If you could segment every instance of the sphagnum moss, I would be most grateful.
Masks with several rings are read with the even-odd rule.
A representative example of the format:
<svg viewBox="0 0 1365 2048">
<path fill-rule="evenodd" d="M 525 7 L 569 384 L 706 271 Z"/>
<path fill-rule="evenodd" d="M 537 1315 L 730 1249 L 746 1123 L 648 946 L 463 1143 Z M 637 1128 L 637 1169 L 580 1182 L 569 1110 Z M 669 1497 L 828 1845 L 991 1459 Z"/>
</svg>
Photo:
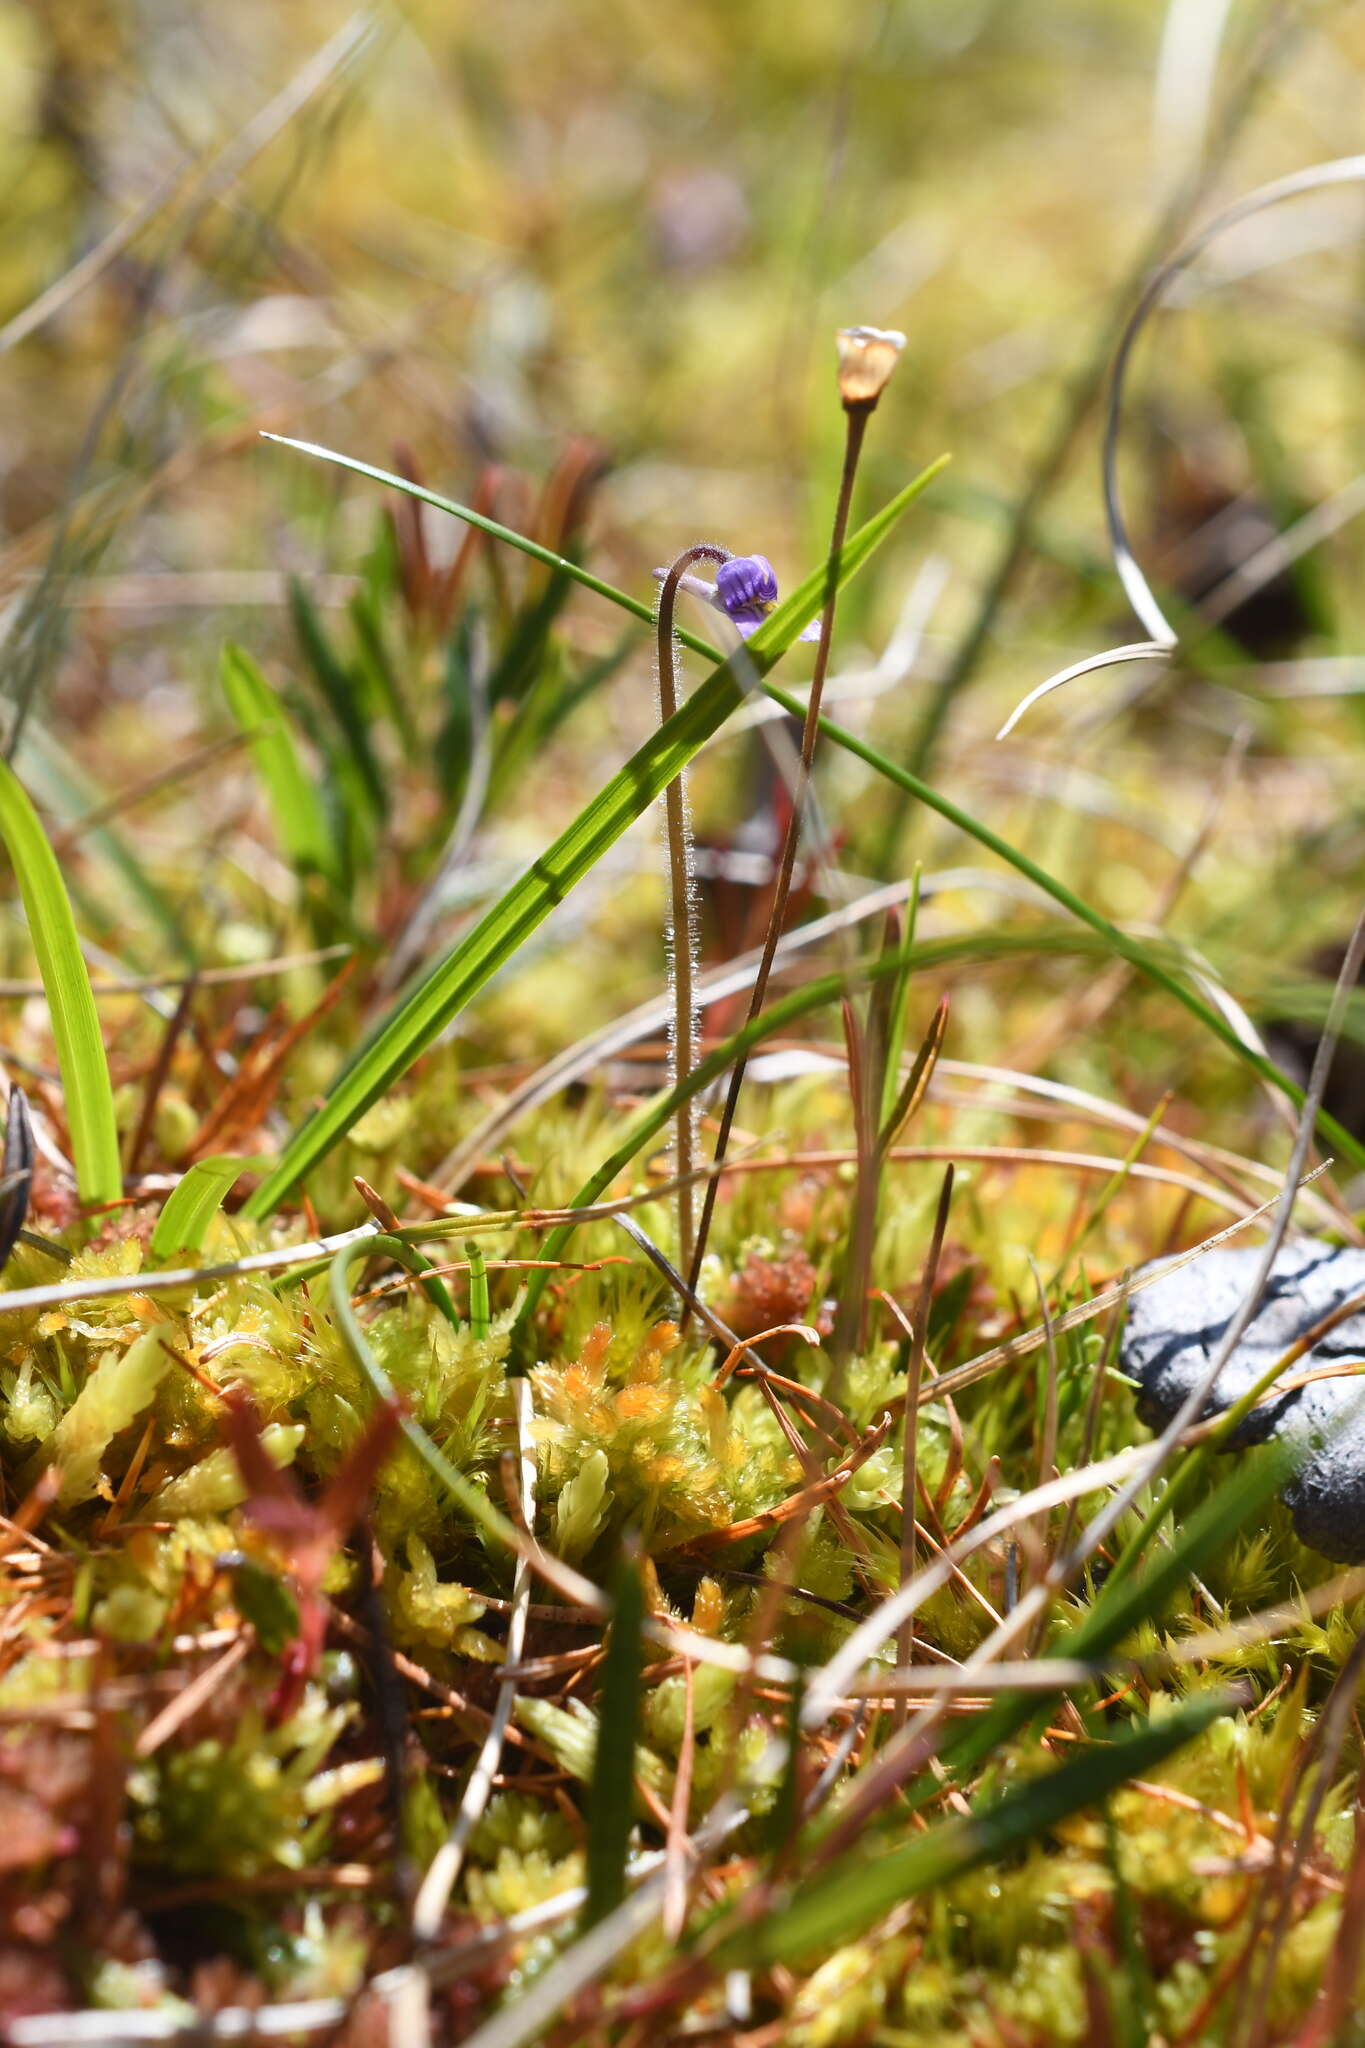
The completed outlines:
<svg viewBox="0 0 1365 2048">
<path fill-rule="evenodd" d="M 139 1304 L 142 1237 L 130 1230 L 77 1258 L 84 1273 L 120 1272 L 126 1296 L 32 1317 L 20 1345 L 29 1394 L 9 1411 L 16 1457 L 70 1473 L 58 1515 L 85 1558 L 65 1592 L 40 1554 L 12 1553 L 21 1655 L 0 1682 L 0 1702 L 19 1715 L 51 1695 L 50 1652 L 79 1613 L 96 1629 L 103 1667 L 142 1689 L 167 1655 L 211 1679 L 217 1658 L 234 1661 L 180 1720 L 151 1689 L 139 1714 L 147 1752 L 129 1779 L 133 1892 L 157 1914 L 178 1885 L 212 1883 L 246 1930 L 278 1927 L 280 1877 L 385 1856 L 385 1749 L 372 1715 L 373 1621 L 342 1637 L 277 1719 L 290 1655 L 298 1534 L 246 1486 L 220 1441 L 218 1388 L 249 1391 L 268 1452 L 308 1486 L 332 1479 L 365 1430 L 370 1400 L 319 1282 L 209 1281 L 189 1289 L 172 1317 Z M 560 1276 L 545 1320 L 546 1356 L 533 1375 L 538 1515 L 546 1539 L 595 1577 L 627 1528 L 646 1542 L 655 1618 L 721 1643 L 746 1644 L 763 1605 L 770 1546 L 793 1505 L 806 1515 L 772 1649 L 799 1664 L 825 1661 L 898 1572 L 900 1441 L 894 1436 L 832 1499 L 800 1509 L 809 1475 L 760 1382 L 741 1373 L 717 1390 L 709 1348 L 679 1337 L 655 1281 L 611 1265 Z M 1002 2021 L 1059 2041 L 1086 2038 L 1088 1943 L 1111 1941 L 1114 1889 L 1095 1822 L 1061 1824 L 1018 1865 L 995 1863 L 902 1913 L 885 1939 L 841 1943 L 794 1978 L 783 2022 L 802 2041 L 940 2037 Z M 1337 1615 L 1281 1638 L 1256 1715 L 1220 1723 L 1152 1781 L 1115 1797 L 1125 1876 L 1150 1947 L 1162 2024 L 1186 2024 L 1237 1947 L 1238 1861 L 1249 1824 L 1266 1841 L 1349 1624 Z M 375 1476 L 371 1514 L 376 1551 L 332 1570 L 327 1598 L 363 1617 L 355 1570 L 380 1568 L 388 1655 L 435 1713 L 401 1763 L 409 1809 L 458 1782 L 497 1673 L 510 1562 L 452 1514 L 423 1465 L 403 1451 Z M 580 1881 L 571 1813 L 593 1770 L 592 1623 L 537 1598 L 500 1801 L 470 1843 L 456 1905 L 489 1925 L 540 1905 Z M 762 1684 L 735 1724 L 737 1672 L 678 1661 L 659 1646 L 648 1652 L 633 1829 L 647 1855 L 687 1757 L 690 1824 L 703 1825 L 715 1789 L 734 1785 L 750 1812 L 731 1849 L 761 1874 L 783 1798 L 778 1705 Z M 444 1453 L 499 1498 L 510 1432 L 505 1307 L 486 1338 L 452 1326 L 414 1285 L 366 1310 L 371 1346 Z M 983 1511 L 981 1487 L 1032 1483 L 1040 1412 L 1026 1378 L 988 1380 L 947 1411 L 924 1409 L 916 1473 L 923 1543 L 932 1550 Z M 797 1233 L 815 1302 L 837 1266 L 850 1194 L 836 1169 L 742 1174 L 718 1214 L 714 1295 L 780 1288 L 792 1253 L 753 1225 Z M 1029 1560 L 993 1548 L 917 1610 L 917 1657 L 968 1657 Z M 1233 1611 L 1271 1603 L 1326 1577 L 1279 1519 L 1243 1535 L 1207 1580 Z M 830 1368 L 821 1350 L 792 1344 L 772 1359 L 779 1404 L 832 1465 L 841 1446 L 821 1392 Z M 1015 1278 L 997 1238 L 932 1342 L 940 1369 L 981 1339 Z M 904 1384 L 901 1339 L 891 1323 L 845 1373 L 841 1401 L 853 1436 L 870 1429 Z M 768 1151 L 813 1152 L 837 1104 L 799 1084 L 773 1098 Z M 1059 1458 L 1079 1456 L 1094 1354 L 1066 1349 L 1057 1386 Z M 1123 1647 L 1146 1659 L 1213 1620 L 1200 1579 Z M 1334 1938 L 1331 1903 L 1312 1904 L 1282 1967 L 1288 2011 Z M 1317 1821 L 1327 1874 L 1345 1850 L 1347 1817 L 1333 1798 Z M 1125 1391 L 1113 1386 L 1091 1450 L 1126 1440 Z M 1047 1772 L 1042 1754 L 996 1758 L 991 1781 Z M 610 1222 L 595 1223 L 579 1246 L 591 1266 L 616 1242 Z M 912 1170 L 892 1167 L 885 1258 L 899 1245 L 897 1188 Z M 275 1996 L 303 1983 L 302 1963 L 266 1973 Z M 219 1221 L 210 1258 L 242 1243 L 239 1225 Z M 1275 1693 L 1279 1665 L 1302 1656 L 1298 1686 Z M 854 1765 L 878 1724 L 849 1721 Z M 1142 1717 L 1143 1681 L 1108 1711 Z M 575 1128 L 556 1110 L 545 1121 L 561 1149 Z M 428 1245 L 438 1264 L 464 1249 L 455 1235 Z M 489 1259 L 495 1304 L 516 1285 Z M 100 1393 L 98 1441 L 79 1421 Z M 1052 1216 L 1062 1225 L 1071 1197 L 1058 1180 Z M 591 1143 L 599 1111 L 589 1104 L 578 1122 Z M 1039 1188 L 1018 1213 L 1040 1223 Z M 18 1736 L 10 1749 L 22 1784 L 26 1752 Z M 93 1673 L 90 1651 L 60 1681 Z"/>
<path fill-rule="evenodd" d="M 1365 1585 L 1305 1551 L 1270 1500 L 1184 1569 L 1210 1472 L 1152 1535 L 1123 1631 L 1062 1680 L 1055 1655 L 1123 1592 L 1111 1569 L 1152 1502 L 1142 1495 L 1022 1645 L 1001 1698 L 995 1667 L 974 1658 L 1133 1467 L 1009 1520 L 1049 1470 L 1123 1459 L 1140 1443 L 1112 1320 L 1070 1317 L 1169 1243 L 1192 1243 L 1274 1190 L 1278 1158 L 1222 1054 L 1258 1059 L 1241 1022 L 1209 1006 L 1220 971 L 1244 994 L 1250 943 L 1287 958 L 1307 911 L 1323 937 L 1355 910 L 1350 821 L 1323 827 L 1325 762 L 1352 773 L 1357 735 L 1319 705 L 1312 772 L 1286 797 L 1268 751 L 1292 730 L 1270 679 L 1248 803 L 1228 792 L 1230 852 L 1204 811 L 1210 714 L 1238 678 L 1203 676 L 1084 759 L 1083 733 L 1007 763 L 1022 801 L 979 772 L 966 705 L 942 796 L 900 779 L 927 809 L 915 1000 L 952 989 L 954 1035 L 913 1136 L 915 1156 L 880 1161 L 880 1200 L 861 1208 L 848 1063 L 819 1016 L 762 1049 L 712 1207 L 702 1304 L 753 1348 L 718 1385 L 716 1350 L 609 1214 L 585 1222 L 546 1270 L 543 1212 L 571 1198 L 618 1145 L 667 1052 L 620 1044 L 568 1097 L 494 1125 L 449 1186 L 439 1165 L 537 1061 L 649 990 L 657 909 L 625 826 L 657 795 L 617 786 L 611 845 L 531 876 L 558 822 L 581 816 L 640 701 L 636 649 L 566 601 L 575 583 L 637 621 L 650 607 L 583 566 L 596 451 L 567 447 L 538 498 L 507 464 L 471 479 L 469 517 L 484 523 L 446 556 L 416 498 L 395 496 L 346 607 L 295 585 L 286 632 L 239 614 L 260 656 L 228 663 L 235 730 L 205 775 L 149 711 L 129 740 L 132 663 L 99 609 L 72 605 L 74 720 L 99 754 L 104 790 L 62 798 L 62 778 L 23 754 L 81 926 L 107 955 L 207 973 L 178 989 L 97 996 L 129 1206 L 79 1215 L 65 1157 L 103 1136 L 98 1190 L 118 1194 L 104 1088 L 65 1103 L 55 1066 L 72 1066 L 39 1004 L 14 1010 L 6 1062 L 26 1078 L 35 1130 L 0 1331 L 0 2015 L 91 2004 L 119 2034 L 319 1999 L 346 2048 L 371 2040 L 370 1978 L 396 2039 L 428 1977 L 435 2038 L 622 2041 L 655 2034 L 831 2047 L 1064 2041 L 1228 2042 L 1347 2038 L 1356 1967 L 1356 1731 L 1335 1683 L 1359 1640 Z M 530 921 L 502 930 L 499 975 L 449 1037 L 439 1009 L 361 1115 L 338 1117 L 283 1222 L 254 1220 L 224 1191 L 199 1255 L 206 1268 L 165 1293 L 152 1231 L 174 1185 L 210 1153 L 273 1154 L 474 908 L 510 899 Z M 937 674 L 920 615 L 876 658 L 873 706 L 841 705 L 820 888 L 856 880 L 903 746 L 935 688 L 934 732 L 970 661 Z M 632 1542 L 642 1616 L 636 1746 L 607 1832 L 625 1860 L 626 1919 L 578 1942 L 611 1657 L 599 1590 Z M 1011 698 L 1067 642 L 1106 638 L 1111 594 L 1092 562 L 1075 576 L 1087 508 L 1068 501 L 1053 533 L 1025 498 L 1053 592 L 1022 598 L 1001 641 Z M 753 855 L 729 830 L 733 748 L 695 766 L 706 941 L 718 957 L 758 941 Z M 981 491 L 975 423 L 1001 395 L 937 286 L 917 323 L 914 433 L 930 432 L 937 352 L 968 397 L 961 509 Z M 412 1894 L 464 1797 L 510 1686 L 515 1709 L 445 1918 L 406 1973 Z M 895 1654 L 882 1642 L 824 1713 L 820 1675 L 907 1574 L 948 1567 L 915 1602 L 905 1713 L 881 1693 Z M 1080 976 L 997 874 L 964 869 L 928 812 L 1088 924 L 1098 949 L 1149 977 Z M 560 177 L 551 124 L 510 99 L 501 131 L 535 133 L 537 293 L 554 296 Z M 1139 937 L 1152 864 L 1208 855 L 1179 913 L 1201 956 Z M 718 606 L 763 659 L 776 578 L 762 555 L 722 563 Z M 742 403 L 746 332 L 707 377 L 725 438 L 710 447 L 733 477 L 763 405 Z M 649 1245 L 675 1234 L 660 1161 L 627 1158 L 605 1195 L 627 1200 Z M 792 481 L 726 506 L 724 529 L 789 547 Z M 659 238 L 692 260 L 715 230 L 714 182 L 671 213 L 660 197 Z M 843 1858 L 841 1834 L 905 1725 L 920 1748 Z M 854 599 L 831 676 L 860 689 L 882 604 Z M 842 398 L 864 404 L 898 338 L 844 336 Z M 332 1242 L 376 1216 L 441 1272 Z M 959 1156 L 943 1248 L 916 1314 L 944 1153 Z M 1052 1341 L 998 1348 L 1033 1315 L 1032 1257 L 1053 1309 Z M 507 1669 L 516 1554 L 532 1574 L 525 1645 Z M 19 607 L 26 633 L 72 565 L 56 557 Z M 425 1436 L 382 1449 L 394 1427 L 367 1358 Z M 216 351 L 203 384 L 219 424 L 238 343 Z M 29 739 L 44 632 L 18 647 Z M 513 1373 L 536 1469 L 526 1532 Z M 230 1270 L 325 1238 L 296 1273 Z M 518 359 L 512 418 L 538 418 L 536 370 Z M 994 1366 L 950 1401 L 934 1381 L 986 1353 Z M 357 46 L 349 30 L 298 89 L 307 100 Z M 185 665 L 178 627 L 150 649 L 148 676 Z M 1050 210 L 1067 224 L 1096 204 L 1083 177 Z M 810 24 L 784 17 L 783 61 L 799 70 Z M 605 530 L 636 523 L 641 483 L 606 507 Z M 195 507 L 155 537 L 157 560 L 196 531 Z M 17 930 L 5 941 L 10 988 L 33 985 Z M 889 276 L 906 243 L 887 238 L 857 275 Z M 877 46 L 892 82 L 918 19 Z M 316 559 L 307 518 L 270 557 Z M 146 830 L 134 809 L 199 778 Z M 1321 1182 L 1314 1226 L 1352 1233 Z M 89 675 L 109 678 L 109 716 L 88 717 Z M 1102 86 L 1107 145 L 1121 67 Z"/>
</svg>

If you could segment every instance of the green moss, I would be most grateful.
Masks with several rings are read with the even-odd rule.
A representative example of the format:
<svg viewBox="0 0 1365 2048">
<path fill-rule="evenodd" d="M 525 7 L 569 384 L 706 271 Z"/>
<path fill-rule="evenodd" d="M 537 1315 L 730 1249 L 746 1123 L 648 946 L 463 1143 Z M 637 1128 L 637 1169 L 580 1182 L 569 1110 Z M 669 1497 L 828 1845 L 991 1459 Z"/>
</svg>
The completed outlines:
<svg viewBox="0 0 1365 2048">
<path fill-rule="evenodd" d="M 250 1878 L 272 1868 L 300 1869 L 320 1854 L 330 1828 L 330 1808 L 376 1778 L 376 1764 L 325 1771 L 323 1765 L 351 1717 L 347 1710 L 328 1708 L 312 1689 L 298 1713 L 280 1727 L 265 1727 L 257 1709 L 247 1706 L 228 1736 L 209 1737 L 162 1752 L 134 1772 L 129 1783 L 139 1853 L 152 1863 L 178 1874 Z"/>
</svg>

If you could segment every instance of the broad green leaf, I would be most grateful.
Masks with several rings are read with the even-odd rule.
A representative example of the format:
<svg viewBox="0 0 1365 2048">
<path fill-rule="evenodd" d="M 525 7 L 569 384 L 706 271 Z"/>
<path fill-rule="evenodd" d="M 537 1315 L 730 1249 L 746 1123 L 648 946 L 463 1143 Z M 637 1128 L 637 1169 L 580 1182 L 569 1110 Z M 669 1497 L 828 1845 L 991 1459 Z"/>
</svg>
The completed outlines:
<svg viewBox="0 0 1365 2048">
<path fill-rule="evenodd" d="M 323 1106 L 295 1134 L 273 1172 L 248 1203 L 249 1215 L 267 1216 L 307 1172 L 333 1147 L 370 1105 L 390 1089 L 455 1016 L 658 796 L 742 701 L 741 661 L 733 656 L 714 669 L 667 724 L 660 727 L 466 937 L 399 1000 L 339 1076 Z M 781 604 L 747 643 L 744 665 L 764 671 L 787 649 L 820 608 L 828 575 L 823 564 Z M 864 563 L 936 472 L 937 464 L 909 485 L 846 543 L 837 566 L 838 582 L 844 584 Z M 399 481 L 347 462 L 382 481 Z"/>
<path fill-rule="evenodd" d="M 166 1200 L 152 1234 L 149 1247 L 154 1258 L 163 1259 L 183 1250 L 199 1251 L 209 1225 L 236 1181 L 243 1173 L 264 1171 L 269 1161 L 255 1157 L 221 1154 L 208 1156 L 192 1165 Z"/>
<path fill-rule="evenodd" d="M 320 873 L 335 883 L 338 879 L 336 851 L 314 778 L 307 773 L 294 746 L 283 705 L 252 658 L 238 646 L 229 642 L 222 651 L 220 670 L 222 686 L 233 717 L 248 736 L 254 763 L 266 795 L 279 844 L 297 874 Z"/>
<path fill-rule="evenodd" d="M 31 801 L 8 764 L 0 761 L 0 832 L 10 853 L 51 1016 L 79 1192 L 84 1203 L 94 1205 L 117 1201 L 122 1194 L 122 1174 L 110 1076 L 93 995 L 60 869 Z"/>
<path fill-rule="evenodd" d="M 944 1822 L 900 1848 L 877 1856 L 866 1840 L 810 1882 L 798 1887 L 788 1903 L 721 1943 L 709 1958 L 716 1968 L 761 1968 L 795 1963 L 858 1938 L 901 1902 L 945 1885 L 971 1869 L 1027 1846 L 1072 1814 L 1103 1805 L 1109 1794 L 1132 1778 L 1145 1776 L 1238 1704 L 1234 1695 L 1219 1691 L 1199 1698 L 1132 1734 L 1087 1750 L 1062 1768 L 995 1799 L 978 1812 Z"/>
<path fill-rule="evenodd" d="M 638 1558 L 632 1545 L 624 1549 L 614 1578 L 612 1615 L 601 1694 L 597 1738 L 586 1805 L 588 1829 L 586 1856 L 587 1898 L 582 1922 L 585 1928 L 595 1925 L 623 1901 L 626 1891 L 626 1867 L 634 1818 L 635 1749 L 639 1730 L 644 1596 Z"/>
</svg>

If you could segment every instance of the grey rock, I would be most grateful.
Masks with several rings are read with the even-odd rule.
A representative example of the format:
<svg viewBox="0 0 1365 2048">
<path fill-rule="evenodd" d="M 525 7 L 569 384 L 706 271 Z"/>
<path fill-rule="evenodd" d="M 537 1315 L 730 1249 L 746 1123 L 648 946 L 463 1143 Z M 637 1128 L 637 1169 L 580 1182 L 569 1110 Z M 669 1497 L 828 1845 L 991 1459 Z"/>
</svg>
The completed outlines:
<svg viewBox="0 0 1365 2048">
<path fill-rule="evenodd" d="M 1295 1446 L 1303 1460 L 1284 1494 L 1301 1540 L 1336 1562 L 1365 1562 L 1365 1369 L 1361 1376 L 1325 1380 L 1263 1402 L 1232 1435 L 1228 1449 L 1281 1437 Z M 1154 1429 L 1166 1424 L 1206 1375 L 1224 1333 L 1251 1290 L 1261 1253 L 1256 1247 L 1214 1251 L 1157 1279 L 1130 1300 L 1120 1363 L 1139 1386 L 1138 1413 Z M 1257 1313 L 1224 1368 L 1205 1412 L 1217 1413 L 1239 1398 L 1298 1340 L 1352 1297 L 1365 1297 L 1365 1251 L 1302 1238 L 1284 1246 L 1277 1258 Z M 1365 1303 L 1287 1367 L 1282 1377 L 1290 1380 L 1325 1365 L 1358 1361 L 1365 1367 Z"/>
</svg>

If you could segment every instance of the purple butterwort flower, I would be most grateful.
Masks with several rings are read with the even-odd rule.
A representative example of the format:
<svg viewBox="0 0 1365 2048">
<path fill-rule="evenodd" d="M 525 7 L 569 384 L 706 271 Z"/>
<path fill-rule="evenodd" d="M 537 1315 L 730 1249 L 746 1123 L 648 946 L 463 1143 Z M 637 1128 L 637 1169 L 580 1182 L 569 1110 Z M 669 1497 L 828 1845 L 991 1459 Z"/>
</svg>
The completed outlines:
<svg viewBox="0 0 1365 2048">
<path fill-rule="evenodd" d="M 722 609 L 737 622 L 757 622 L 771 611 L 777 599 L 778 589 L 776 575 L 769 560 L 761 555 L 731 557 L 720 565 L 716 575 L 716 594 Z"/>
<path fill-rule="evenodd" d="M 778 596 L 778 585 L 775 571 L 766 556 L 756 555 L 729 557 L 720 564 L 714 584 L 689 574 L 680 577 L 680 586 L 726 615 L 744 639 L 753 634 L 775 608 Z M 819 639 L 819 620 L 809 625 L 798 637 L 805 642 Z M 668 572 L 656 570 L 654 574 L 661 579 Z"/>
</svg>

